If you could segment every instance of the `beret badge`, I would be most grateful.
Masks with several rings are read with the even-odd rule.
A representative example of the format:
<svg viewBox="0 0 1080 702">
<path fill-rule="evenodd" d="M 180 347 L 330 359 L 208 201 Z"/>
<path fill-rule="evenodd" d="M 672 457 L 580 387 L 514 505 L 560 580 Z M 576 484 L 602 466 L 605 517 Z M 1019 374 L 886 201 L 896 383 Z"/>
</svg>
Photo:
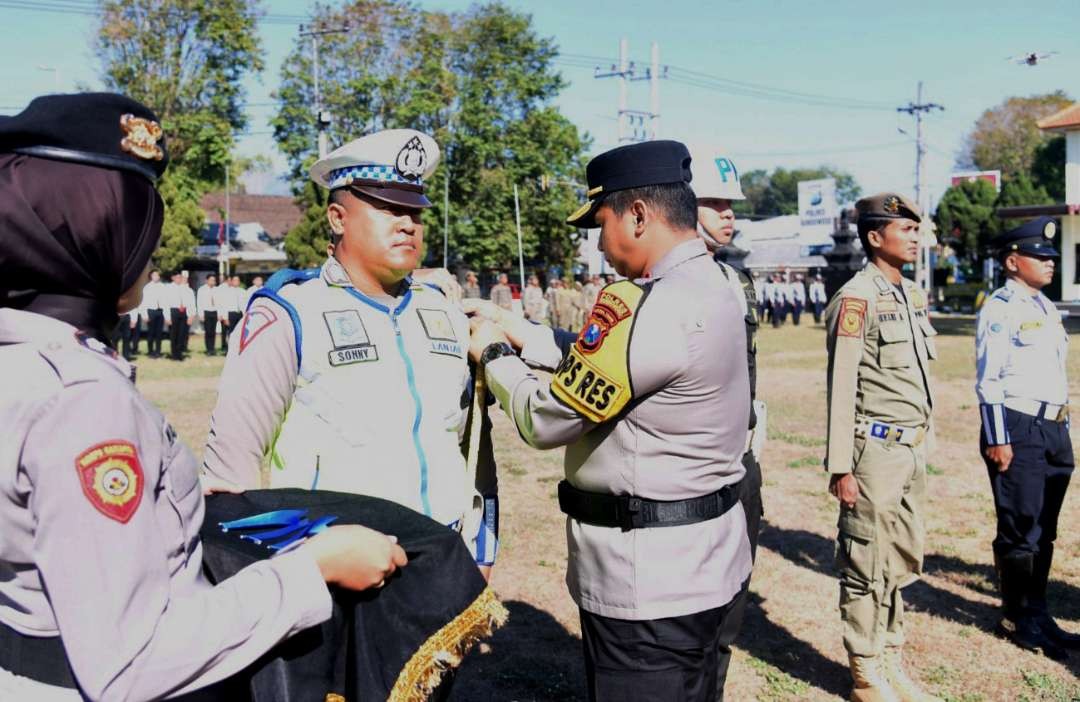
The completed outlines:
<svg viewBox="0 0 1080 702">
<path fill-rule="evenodd" d="M 900 201 L 898 197 L 894 196 L 888 196 L 883 202 L 882 206 L 885 212 L 891 215 L 898 215 L 900 208 Z"/>
<path fill-rule="evenodd" d="M 1056 233 L 1057 227 L 1056 222 L 1052 221 L 1047 221 L 1043 228 L 1043 234 L 1044 238 L 1051 241 Z"/>
<path fill-rule="evenodd" d="M 396 169 L 403 177 L 413 180 L 420 179 L 427 167 L 427 154 L 419 137 L 412 137 L 398 153 L 395 164 Z"/>
<path fill-rule="evenodd" d="M 163 160 L 164 152 L 157 142 L 161 139 L 163 132 L 159 124 L 155 121 L 135 116 L 129 113 L 122 116 L 120 120 L 120 126 L 125 135 L 121 141 L 121 147 L 124 151 L 144 160 Z"/>
</svg>

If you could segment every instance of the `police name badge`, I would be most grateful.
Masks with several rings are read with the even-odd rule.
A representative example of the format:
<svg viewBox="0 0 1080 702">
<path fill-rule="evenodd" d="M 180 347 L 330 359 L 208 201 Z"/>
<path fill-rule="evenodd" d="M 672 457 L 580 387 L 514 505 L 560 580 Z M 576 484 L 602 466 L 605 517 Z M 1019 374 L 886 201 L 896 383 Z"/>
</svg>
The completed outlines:
<svg viewBox="0 0 1080 702">
<path fill-rule="evenodd" d="M 328 329 L 333 348 L 328 354 L 328 361 L 332 367 L 379 360 L 377 349 L 372 343 L 358 311 L 353 310 L 323 312 L 324 320 Z"/>
<path fill-rule="evenodd" d="M 445 355 L 461 358 L 464 356 L 464 349 L 458 339 L 452 322 L 448 314 L 445 310 L 419 308 L 417 312 L 422 326 L 431 344 L 431 353 Z"/>
</svg>

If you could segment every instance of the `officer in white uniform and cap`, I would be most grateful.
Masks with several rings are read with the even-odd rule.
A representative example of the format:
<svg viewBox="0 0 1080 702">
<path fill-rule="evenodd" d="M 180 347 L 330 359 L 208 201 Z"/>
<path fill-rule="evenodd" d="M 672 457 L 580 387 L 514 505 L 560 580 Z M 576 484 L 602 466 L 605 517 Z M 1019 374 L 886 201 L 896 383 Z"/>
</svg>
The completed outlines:
<svg viewBox="0 0 1080 702">
<path fill-rule="evenodd" d="M 1040 290 L 1051 282 L 1058 253 L 1051 244 L 1057 225 L 1050 217 L 1040 217 L 997 237 L 990 245 L 996 249 L 1006 277 L 1005 285 L 993 292 L 979 311 L 976 339 L 977 391 L 983 428 L 980 445 L 992 487 L 997 517 L 997 533 L 992 546 L 999 575 L 1003 612 L 999 631 L 1019 646 L 1060 660 L 1068 657 L 1064 649 L 1080 649 L 1080 635 L 1064 632 L 1048 614 L 1047 591 L 1059 515 L 1075 464 L 1069 429 L 1067 364 L 1068 337 L 1056 307 Z"/>
<path fill-rule="evenodd" d="M 232 334 L 204 458 L 206 473 L 240 487 L 292 487 L 358 493 L 393 500 L 458 530 L 483 567 L 494 562 L 497 504 L 491 475 L 479 491 L 467 473 L 459 442 L 464 431 L 472 386 L 468 362 L 469 324 L 460 307 L 432 285 L 416 283 L 410 277 L 423 255 L 422 209 L 432 206 L 423 191 L 439 160 L 439 147 L 430 136 L 409 128 L 373 133 L 342 146 L 311 166 L 311 179 L 330 191 L 326 217 L 331 234 L 326 262 L 316 270 L 278 272 L 253 294 L 239 329 Z"/>
<path fill-rule="evenodd" d="M 698 201 L 698 232 L 721 269 L 728 284 L 736 293 L 741 303 L 746 332 L 750 395 L 753 405 L 751 410 L 746 447 L 742 461 L 747 473 L 740 485 L 739 498 L 747 518 L 747 531 L 753 556 L 755 555 L 763 509 L 761 495 L 762 475 L 758 459 L 765 435 L 765 407 L 763 402 L 756 401 L 756 334 L 759 322 L 757 314 L 758 304 L 754 282 L 746 271 L 725 262 L 725 249 L 733 238 L 735 217 L 732 207 L 733 201 L 744 200 L 737 168 L 731 159 L 714 151 L 694 151 L 692 165 L 693 177 L 692 186 Z M 731 646 L 739 632 L 749 591 L 749 576 L 732 604 L 732 609 L 721 633 L 718 683 L 719 695 L 721 699 L 731 654 Z"/>
</svg>

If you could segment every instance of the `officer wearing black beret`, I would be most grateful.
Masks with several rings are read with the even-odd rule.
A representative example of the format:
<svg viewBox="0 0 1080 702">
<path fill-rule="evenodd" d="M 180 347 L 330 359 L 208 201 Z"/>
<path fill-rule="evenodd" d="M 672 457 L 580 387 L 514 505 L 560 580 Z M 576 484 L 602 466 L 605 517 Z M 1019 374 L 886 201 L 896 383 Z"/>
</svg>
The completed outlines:
<svg viewBox="0 0 1080 702">
<path fill-rule="evenodd" d="M 106 344 L 118 316 L 137 307 L 149 275 L 149 260 L 161 237 L 164 207 L 154 184 L 167 165 L 166 143 L 157 117 L 144 106 L 119 94 L 83 94 L 40 97 L 18 116 L 0 117 L 0 388 L 0 595 L 0 700 L 158 699 L 205 688 L 242 670 L 284 638 L 331 618 L 330 582 L 358 591 L 378 584 L 406 560 L 404 552 L 389 537 L 359 526 L 331 527 L 290 553 L 251 565 L 216 586 L 205 579 L 199 530 L 205 513 L 197 462 L 159 411 L 135 390 L 130 365 Z"/>
<path fill-rule="evenodd" d="M 1049 615 L 1046 595 L 1060 510 L 1075 465 L 1069 433 L 1067 365 L 1068 338 L 1055 305 L 1040 290 L 1051 282 L 1058 253 L 1053 244 L 1057 223 L 1049 217 L 1038 217 L 992 240 L 1007 281 L 990 295 L 978 314 L 976 341 L 977 385 L 982 427 L 980 446 L 991 484 L 998 521 L 993 547 L 1003 607 L 999 631 L 1021 648 L 1040 651 L 1053 659 L 1066 658 L 1065 648 L 1080 649 L 1080 636 L 1063 631 Z"/>
<path fill-rule="evenodd" d="M 587 166 L 588 201 L 567 220 L 574 227 L 600 227 L 600 249 L 624 280 L 603 288 L 578 338 L 564 355 L 549 328 L 536 325 L 506 325 L 523 350 L 519 359 L 506 344 L 508 337 L 489 321 L 475 324 L 470 354 L 485 364 L 487 383 L 527 443 L 540 449 L 566 445 L 565 476 L 558 489 L 560 509 L 568 516 L 568 586 L 580 612 L 590 700 L 716 700 L 720 631 L 752 566 L 746 516 L 738 498 L 751 402 L 742 303 L 697 236 L 697 201 L 690 184 L 690 156 L 683 143 L 658 141 L 616 148 L 594 158 Z M 550 383 L 534 375 L 526 364 L 555 370 Z"/>
</svg>

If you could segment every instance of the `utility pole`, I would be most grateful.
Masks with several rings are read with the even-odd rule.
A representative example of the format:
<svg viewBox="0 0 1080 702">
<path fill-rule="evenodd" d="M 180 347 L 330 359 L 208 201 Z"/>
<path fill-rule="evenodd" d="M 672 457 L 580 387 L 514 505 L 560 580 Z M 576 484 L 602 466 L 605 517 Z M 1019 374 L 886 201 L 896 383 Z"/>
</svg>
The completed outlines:
<svg viewBox="0 0 1080 702">
<path fill-rule="evenodd" d="M 603 73 L 598 66 L 594 72 L 594 78 L 619 78 L 617 122 L 617 142 L 620 146 L 623 142 L 639 142 L 657 138 L 659 134 L 660 101 L 659 96 L 659 79 L 667 77 L 667 67 L 660 68 L 659 59 L 659 47 L 656 42 L 652 42 L 651 55 L 651 64 L 643 76 L 635 75 L 636 69 L 634 63 L 629 60 L 628 39 L 622 38 L 619 45 L 619 65 L 612 65 L 609 71 Z M 628 109 L 628 82 L 650 80 L 650 111 Z"/>
<path fill-rule="evenodd" d="M 304 38 L 312 38 L 312 70 L 315 105 L 314 109 L 318 134 L 317 139 L 318 157 L 323 158 L 327 152 L 327 140 L 326 129 L 332 120 L 329 112 L 323 110 L 319 85 L 319 40 L 321 36 L 345 33 L 349 32 L 349 25 L 346 23 L 338 27 L 318 28 L 310 26 L 300 25 L 299 35 Z"/>
<path fill-rule="evenodd" d="M 219 280 L 223 280 L 228 271 L 229 265 L 229 233 L 231 213 L 230 210 L 230 164 L 226 162 L 225 169 L 225 221 L 223 226 L 224 230 L 219 248 Z"/>
<path fill-rule="evenodd" d="M 923 165 L 926 149 L 923 139 L 922 122 L 923 114 L 936 110 L 941 111 L 945 109 L 942 105 L 935 103 L 923 103 L 922 92 L 923 82 L 919 81 L 917 85 L 917 92 L 916 101 L 897 108 L 898 112 L 909 114 L 915 118 L 916 124 L 915 200 L 924 218 L 929 214 L 927 204 L 924 200 L 923 175 Z M 929 275 L 923 275 L 923 268 L 929 269 L 929 249 L 923 245 L 920 237 L 919 253 L 916 263 L 916 282 L 925 290 L 929 290 Z"/>
</svg>

